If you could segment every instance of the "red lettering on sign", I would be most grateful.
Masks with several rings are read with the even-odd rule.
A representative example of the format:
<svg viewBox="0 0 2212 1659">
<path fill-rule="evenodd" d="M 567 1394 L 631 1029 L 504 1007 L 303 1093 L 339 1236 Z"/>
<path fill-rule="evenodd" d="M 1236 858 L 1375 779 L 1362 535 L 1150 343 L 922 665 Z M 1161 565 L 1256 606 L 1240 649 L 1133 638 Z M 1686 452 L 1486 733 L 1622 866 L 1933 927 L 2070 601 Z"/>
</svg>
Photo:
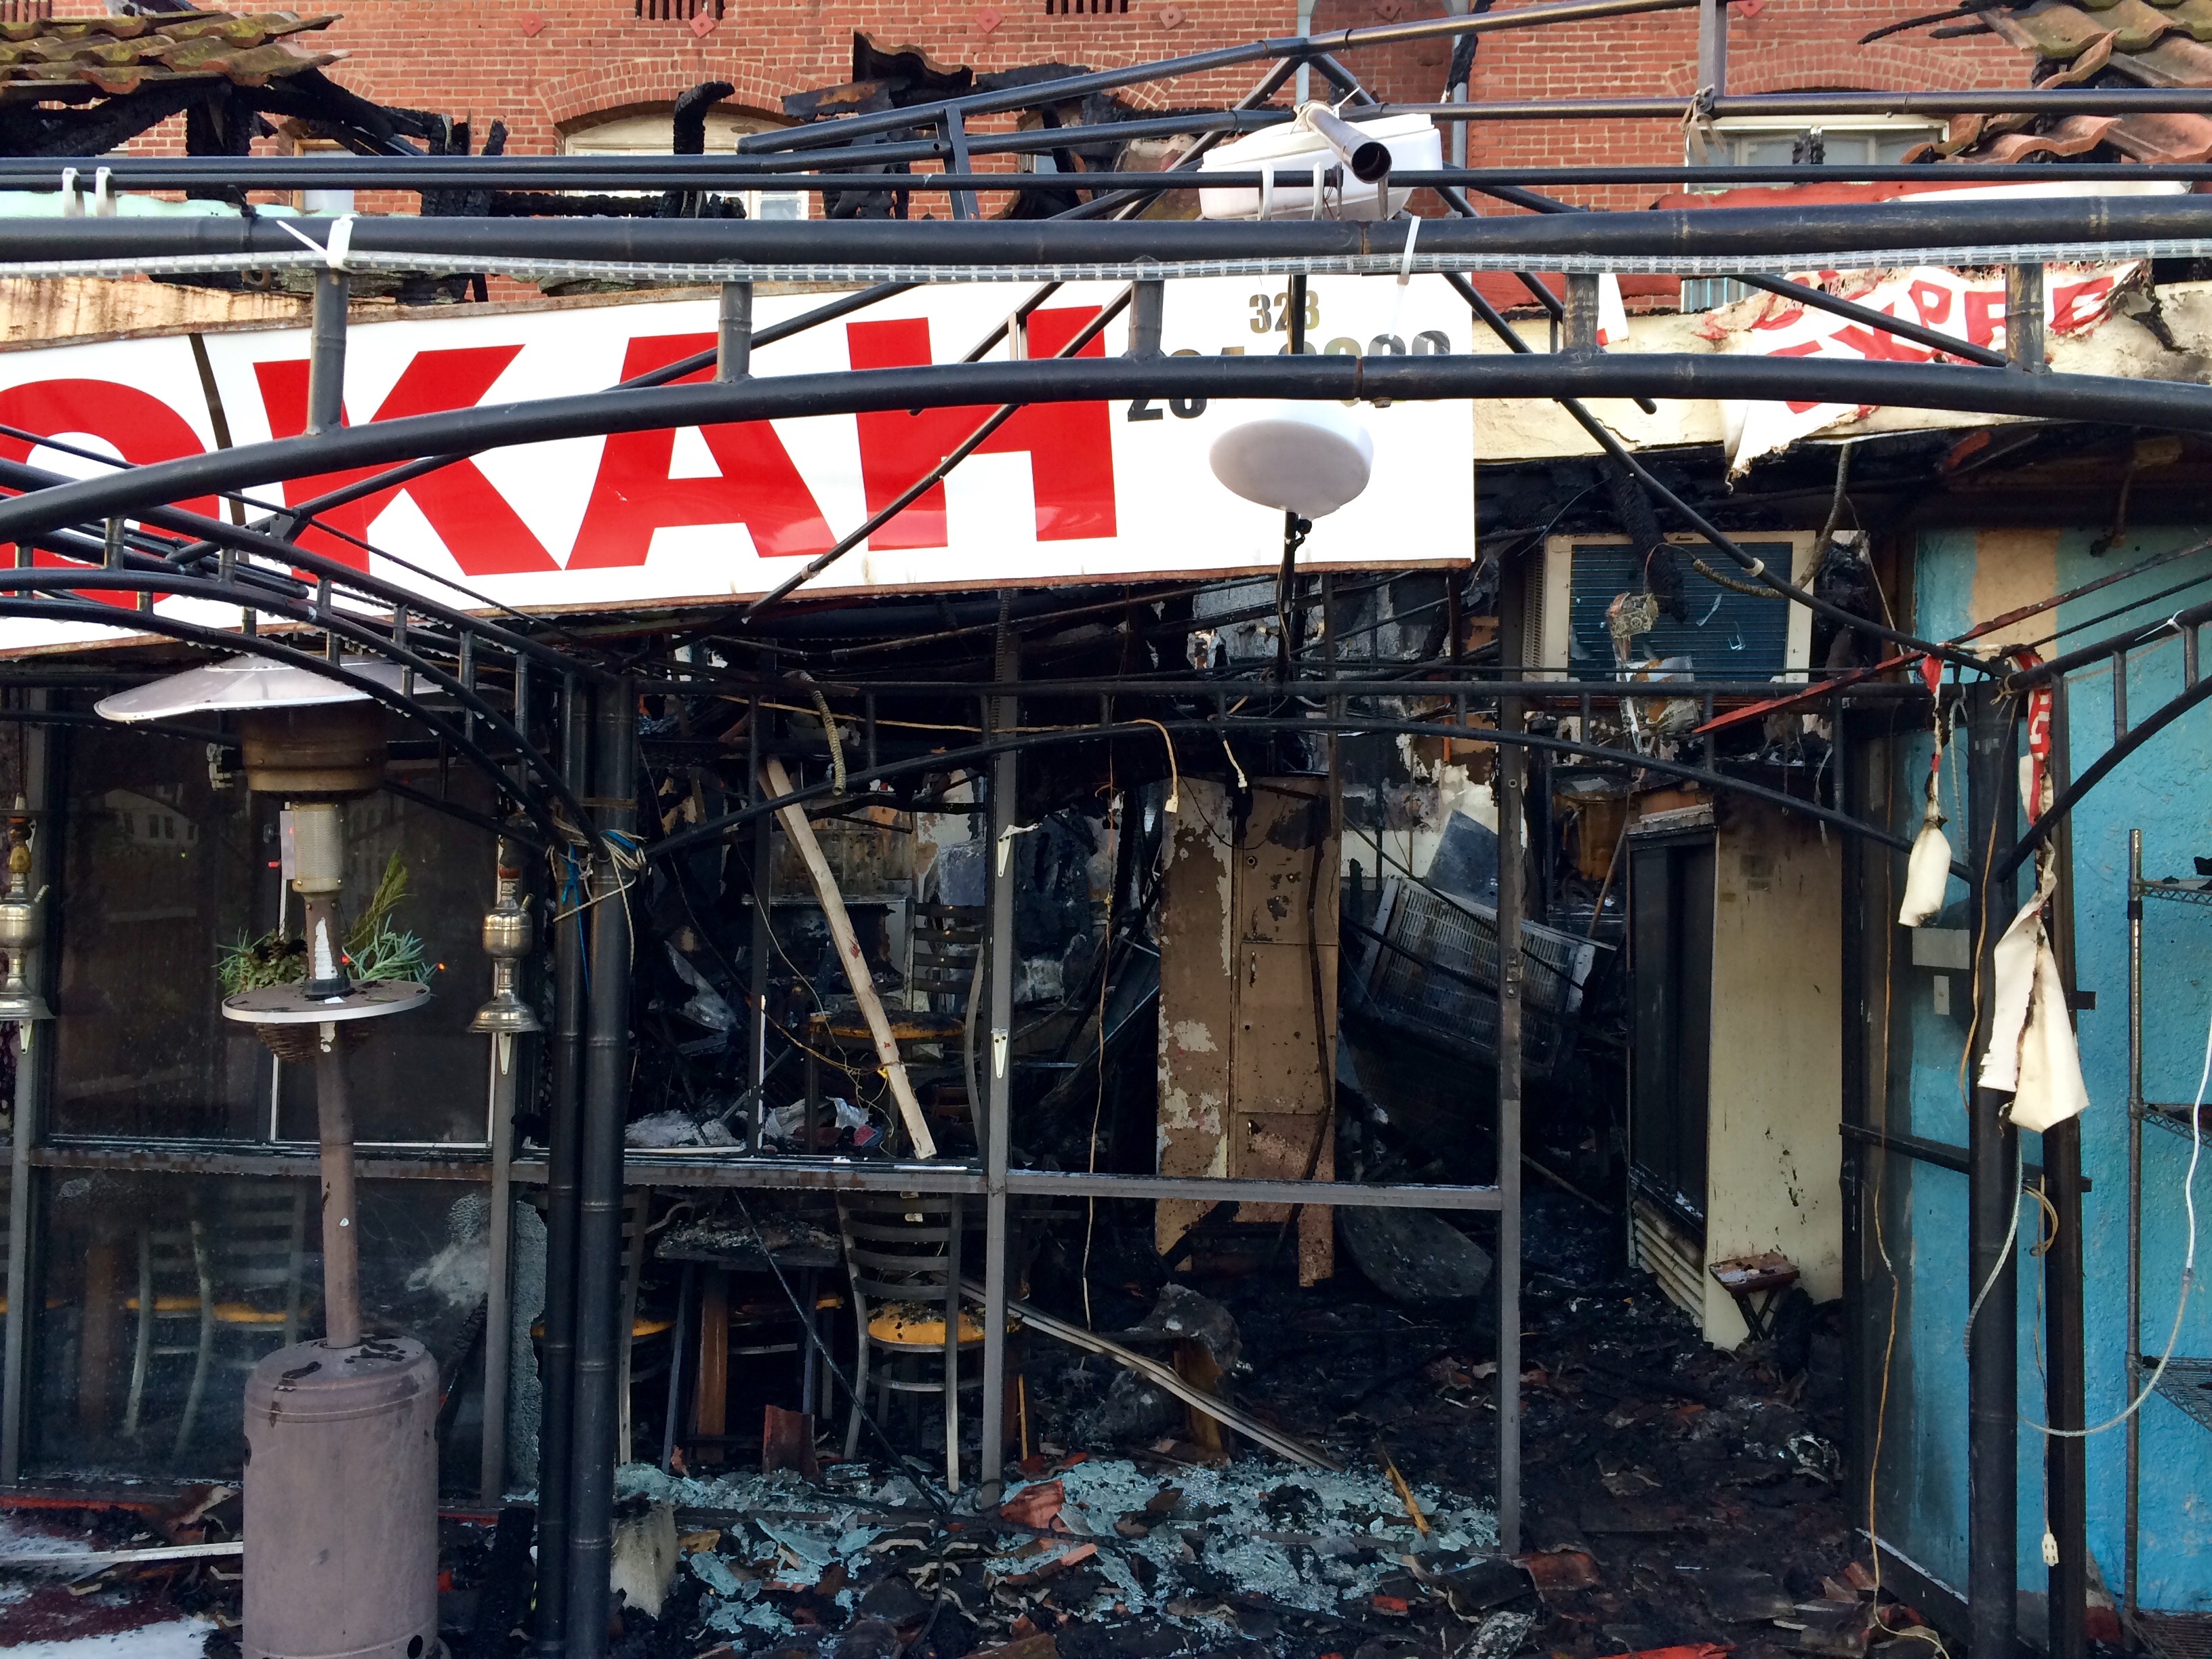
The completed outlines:
<svg viewBox="0 0 2212 1659">
<path fill-rule="evenodd" d="M 1966 290 L 1963 298 L 1967 340 L 1971 344 L 1986 347 L 1992 344 L 2002 323 L 2007 298 L 2002 289 L 1970 289 Z"/>
<path fill-rule="evenodd" d="M 1951 290 L 1937 283 L 1919 278 L 1910 284 L 1908 293 L 1923 325 L 1932 327 L 1948 320 L 1952 311 L 1953 297 Z"/>
<path fill-rule="evenodd" d="M 475 577 L 553 570 L 556 564 L 532 532 L 471 459 L 465 459 L 398 486 L 383 489 L 319 516 L 333 529 L 366 540 L 371 523 L 398 495 L 408 494 L 465 574 Z M 512 345 L 423 351 L 415 355 L 372 419 L 390 420 L 476 406 L 522 348 Z M 273 438 L 298 436 L 306 428 L 308 366 L 304 360 L 257 362 L 254 368 Z M 283 485 L 285 505 L 296 505 L 372 476 L 382 467 L 370 467 L 290 480 Z M 312 528 L 300 538 L 300 545 L 366 570 L 369 556 L 362 548 Z"/>
<path fill-rule="evenodd" d="M 721 474 L 716 477 L 671 477 L 675 430 L 670 428 L 609 435 L 590 500 L 568 569 L 642 565 L 656 527 L 744 524 L 763 557 L 812 556 L 836 543 L 822 511 L 770 422 L 762 421 L 702 427 L 701 433 Z M 623 368 L 625 380 L 714 346 L 714 336 L 702 333 L 641 337 L 630 341 Z M 702 382 L 710 374 L 702 370 L 685 379 Z"/>
<path fill-rule="evenodd" d="M 1837 330 L 1832 337 L 1838 343 L 1870 361 L 1889 361 L 1916 363 L 1929 361 L 1936 354 L 1911 345 L 1887 331 L 1852 325 Z"/>
<path fill-rule="evenodd" d="M 187 422 L 167 404 L 137 387 L 106 380 L 72 379 L 28 382 L 0 392 L 0 423 L 46 436 L 98 438 L 111 445 L 123 459 L 135 465 L 148 465 L 202 453 L 204 447 Z M 26 438 L 0 434 L 0 454 L 17 462 L 27 462 L 36 446 Z M 125 607 L 137 604 L 135 593 L 88 590 L 76 596 Z M 210 517 L 221 512 L 216 498 L 207 496 L 180 503 L 184 510 Z M 35 565 L 65 568 L 77 562 L 42 550 L 33 553 Z"/>
<path fill-rule="evenodd" d="M 1030 456 L 1036 537 L 1041 542 L 1112 538 L 1117 533 L 1109 411 L 1105 403 L 1063 403 L 1024 406 L 979 447 L 982 453 L 1026 453 Z M 871 514 L 881 510 L 936 465 L 994 410 L 977 406 L 862 413 L 857 418 L 866 500 Z M 925 365 L 933 361 L 927 319 L 848 324 L 850 364 L 856 370 Z M 931 488 L 869 539 L 874 550 L 941 548 L 948 545 L 945 497 L 942 483 Z M 1097 314 L 1096 307 L 1038 310 L 1029 321 L 1029 355 L 1040 359 L 1054 354 Z M 1078 356 L 1103 356 L 1103 339 L 1092 339 Z"/>
<path fill-rule="evenodd" d="M 2113 277 L 2107 276 L 2056 286 L 2052 291 L 2052 331 L 2062 334 L 2075 331 L 2096 320 L 2102 309 L 2101 303 L 2115 286 Z"/>
<path fill-rule="evenodd" d="M 1769 356 L 1800 358 L 1820 355 L 1821 343 L 1816 340 L 1802 342 L 1763 354 Z M 1787 407 L 1794 414 L 1802 415 L 1820 405 L 1817 401 L 1788 401 Z"/>
</svg>

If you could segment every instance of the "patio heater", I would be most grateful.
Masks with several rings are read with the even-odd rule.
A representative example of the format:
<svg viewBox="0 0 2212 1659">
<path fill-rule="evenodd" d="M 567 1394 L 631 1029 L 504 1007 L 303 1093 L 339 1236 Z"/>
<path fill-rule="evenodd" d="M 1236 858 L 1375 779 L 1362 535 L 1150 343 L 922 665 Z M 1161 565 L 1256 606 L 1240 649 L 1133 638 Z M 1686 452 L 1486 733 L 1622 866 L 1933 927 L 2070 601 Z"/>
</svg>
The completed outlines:
<svg viewBox="0 0 2212 1659">
<path fill-rule="evenodd" d="M 345 1056 L 372 1022 L 422 1006 L 429 992 L 418 981 L 355 981 L 342 947 L 343 804 L 380 787 L 387 758 L 385 708 L 362 691 L 312 672 L 242 656 L 179 674 L 102 700 L 100 714 L 126 723 L 216 711 L 238 717 L 248 789 L 284 799 L 282 870 L 301 903 L 307 961 L 301 981 L 242 991 L 222 1000 L 223 1018 L 249 1025 L 280 1058 L 314 1065 L 320 1141 L 325 1332 L 320 1339 L 272 1352 L 257 1364 L 246 1382 L 243 1649 L 247 1659 L 424 1659 L 437 1653 L 436 1534 L 438 1370 L 432 1355 L 411 1338 L 364 1339 L 360 1312 L 353 1129 Z M 398 668 L 368 659 L 346 661 L 346 669 L 397 687 Z"/>
</svg>

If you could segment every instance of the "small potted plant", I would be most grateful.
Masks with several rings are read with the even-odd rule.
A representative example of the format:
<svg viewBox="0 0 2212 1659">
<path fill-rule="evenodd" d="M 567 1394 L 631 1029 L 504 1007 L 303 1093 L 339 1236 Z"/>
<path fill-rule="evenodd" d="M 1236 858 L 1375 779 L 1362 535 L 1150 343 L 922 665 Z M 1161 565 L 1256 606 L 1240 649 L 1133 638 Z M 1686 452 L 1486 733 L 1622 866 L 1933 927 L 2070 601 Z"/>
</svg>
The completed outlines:
<svg viewBox="0 0 2212 1659">
<path fill-rule="evenodd" d="M 434 970 L 420 936 L 392 926 L 393 914 L 406 896 L 408 877 L 404 864 L 396 851 L 389 859 L 375 891 L 349 928 L 343 947 L 347 975 L 356 982 L 408 981 L 426 982 Z M 252 989 L 300 982 L 305 978 L 307 961 L 306 939 L 273 929 L 258 937 L 242 936 L 220 948 L 216 969 L 220 992 L 226 998 Z M 311 1058 L 318 1038 L 314 1024 L 261 1024 L 254 1028 L 267 1045 L 282 1059 L 303 1061 Z M 348 1024 L 338 1028 L 350 1037 L 358 1029 Z"/>
</svg>

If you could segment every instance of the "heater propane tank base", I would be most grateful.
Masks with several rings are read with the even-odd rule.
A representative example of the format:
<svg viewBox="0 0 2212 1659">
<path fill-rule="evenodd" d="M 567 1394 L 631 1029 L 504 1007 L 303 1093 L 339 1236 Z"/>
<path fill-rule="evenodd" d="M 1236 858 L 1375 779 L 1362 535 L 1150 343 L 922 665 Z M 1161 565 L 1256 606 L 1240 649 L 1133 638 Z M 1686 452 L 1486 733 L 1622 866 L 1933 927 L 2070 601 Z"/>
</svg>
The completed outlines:
<svg viewBox="0 0 2212 1659">
<path fill-rule="evenodd" d="M 437 1601 L 437 1365 L 428 1351 L 412 1339 L 377 1339 L 344 1348 L 314 1340 L 272 1352 L 256 1365 L 245 1387 L 245 1538 L 242 1645 L 245 1659 L 440 1659 Z"/>
</svg>

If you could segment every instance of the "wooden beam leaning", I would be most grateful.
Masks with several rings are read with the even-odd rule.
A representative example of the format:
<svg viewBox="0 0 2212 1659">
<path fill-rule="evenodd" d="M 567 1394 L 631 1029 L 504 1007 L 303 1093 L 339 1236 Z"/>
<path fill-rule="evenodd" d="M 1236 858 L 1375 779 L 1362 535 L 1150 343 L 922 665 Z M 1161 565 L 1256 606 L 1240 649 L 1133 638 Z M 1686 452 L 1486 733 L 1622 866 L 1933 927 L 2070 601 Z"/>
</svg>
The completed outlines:
<svg viewBox="0 0 2212 1659">
<path fill-rule="evenodd" d="M 926 1159 L 936 1158 L 937 1151 L 893 1036 L 889 1022 L 836 882 L 802 807 L 793 805 L 778 810 L 786 831 L 805 862 L 858 1006 L 868 1027 L 878 1057 L 917 1157 Z M 795 793 L 779 759 L 771 757 L 763 760 L 763 775 L 771 799 Z"/>
</svg>

